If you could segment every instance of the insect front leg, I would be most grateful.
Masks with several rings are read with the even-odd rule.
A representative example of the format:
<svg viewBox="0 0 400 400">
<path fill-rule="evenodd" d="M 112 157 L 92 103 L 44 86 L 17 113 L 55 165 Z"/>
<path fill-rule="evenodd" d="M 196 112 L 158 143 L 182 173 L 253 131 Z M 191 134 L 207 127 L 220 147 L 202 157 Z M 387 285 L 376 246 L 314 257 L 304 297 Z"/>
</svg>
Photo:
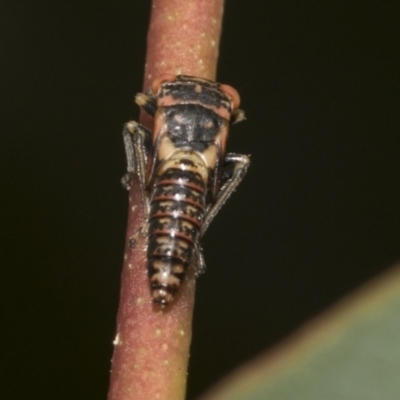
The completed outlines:
<svg viewBox="0 0 400 400">
<path fill-rule="evenodd" d="M 157 100 L 150 92 L 146 94 L 144 93 L 139 93 L 135 96 L 135 100 L 136 104 L 140 106 L 142 108 L 150 115 L 154 117 L 155 114 L 157 109 Z"/>
<path fill-rule="evenodd" d="M 249 156 L 232 153 L 228 153 L 225 157 L 222 172 L 222 186 L 218 193 L 215 201 L 205 214 L 201 230 L 201 236 L 203 235 L 212 221 L 226 201 L 235 190 L 242 180 L 246 173 L 250 163 Z"/>
</svg>

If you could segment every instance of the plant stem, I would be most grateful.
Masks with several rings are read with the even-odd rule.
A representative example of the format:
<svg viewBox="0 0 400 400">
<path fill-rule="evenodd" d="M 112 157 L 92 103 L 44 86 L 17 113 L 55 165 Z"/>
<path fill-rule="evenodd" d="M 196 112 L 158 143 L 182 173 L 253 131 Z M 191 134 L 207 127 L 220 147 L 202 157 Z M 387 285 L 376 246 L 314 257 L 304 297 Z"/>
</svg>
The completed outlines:
<svg viewBox="0 0 400 400">
<path fill-rule="evenodd" d="M 193 271 L 189 272 L 185 284 L 173 303 L 163 311 L 152 304 L 147 273 L 146 238 L 140 236 L 134 250 L 129 247 L 128 240 L 144 223 L 143 208 L 138 181 L 134 180 L 129 197 L 129 210 L 126 246 L 121 282 L 120 302 L 117 320 L 117 331 L 112 366 L 109 400 L 180 400 L 185 398 L 188 359 L 192 332 L 191 327 L 193 312 L 195 288 L 195 279 Z M 223 7 L 223 0 L 153 0 L 148 40 L 144 85 L 145 91 L 154 79 L 166 73 L 192 75 L 215 80 Z M 151 119 L 142 113 L 140 122 L 151 127 Z"/>
</svg>

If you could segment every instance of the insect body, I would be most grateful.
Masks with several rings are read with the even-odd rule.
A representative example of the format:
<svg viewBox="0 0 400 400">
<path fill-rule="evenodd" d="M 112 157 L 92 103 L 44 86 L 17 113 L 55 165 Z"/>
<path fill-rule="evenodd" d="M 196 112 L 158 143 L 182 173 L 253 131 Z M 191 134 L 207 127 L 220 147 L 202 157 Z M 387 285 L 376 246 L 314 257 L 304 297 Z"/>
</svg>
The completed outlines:
<svg viewBox="0 0 400 400">
<path fill-rule="evenodd" d="M 232 87 L 196 77 L 166 75 L 155 81 L 149 93 L 136 95 L 136 103 L 155 118 L 153 132 L 133 121 L 126 123 L 123 133 L 128 163 L 128 172 L 123 179 L 123 183 L 129 190 L 133 173 L 138 175 L 145 207 L 146 221 L 142 229 L 130 239 L 133 246 L 137 234 L 144 233 L 148 236 L 147 258 L 148 262 L 148 273 L 153 302 L 162 306 L 168 305 L 177 293 L 190 266 L 195 264 L 197 275 L 205 269 L 199 241 L 214 217 L 245 175 L 249 162 L 248 156 L 225 152 L 225 147 L 230 123 L 237 122 L 244 119 L 244 112 L 238 109 L 240 97 Z"/>
</svg>

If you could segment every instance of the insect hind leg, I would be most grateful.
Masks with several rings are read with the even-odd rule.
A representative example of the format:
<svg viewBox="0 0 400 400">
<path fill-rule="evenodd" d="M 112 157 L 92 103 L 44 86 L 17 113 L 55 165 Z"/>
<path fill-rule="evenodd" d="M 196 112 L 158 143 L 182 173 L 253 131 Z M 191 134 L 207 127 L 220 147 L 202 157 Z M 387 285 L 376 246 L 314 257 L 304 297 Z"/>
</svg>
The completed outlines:
<svg viewBox="0 0 400 400">
<path fill-rule="evenodd" d="M 234 153 L 228 153 L 225 158 L 222 173 L 222 186 L 217 195 L 215 202 L 205 214 L 201 230 L 201 235 L 203 235 L 212 221 L 218 213 L 221 208 L 240 183 L 244 177 L 250 164 L 250 160 L 248 156 Z"/>
<path fill-rule="evenodd" d="M 146 192 L 146 180 L 145 175 L 148 156 L 150 151 L 151 141 L 151 131 L 150 131 L 142 125 L 134 121 L 130 121 L 124 125 L 123 136 L 127 160 L 127 173 L 122 177 L 121 181 L 124 187 L 129 190 L 132 184 L 133 175 L 138 174 L 140 189 L 146 217 L 149 213 L 149 201 Z M 129 246 L 133 249 L 138 241 L 139 237 L 146 235 L 148 230 L 148 223 L 146 222 L 129 238 Z M 147 221 L 147 216 L 144 220 Z"/>
<path fill-rule="evenodd" d="M 198 277 L 206 271 L 206 266 L 203 253 L 202 248 L 198 245 L 195 250 L 195 259 L 194 257 L 195 263 L 194 261 L 195 276 Z"/>
<path fill-rule="evenodd" d="M 148 223 L 146 220 L 141 226 L 129 239 L 129 247 L 132 249 L 134 249 L 140 237 L 142 237 L 147 236 L 148 232 L 148 227 L 149 229 Z"/>
<path fill-rule="evenodd" d="M 130 121 L 124 125 L 123 136 L 127 160 L 127 172 L 121 179 L 122 184 L 128 191 L 131 187 L 134 173 L 138 176 L 143 201 L 146 206 L 146 212 L 148 212 L 148 201 L 145 190 L 146 186 L 146 170 L 147 160 L 150 152 L 151 144 L 151 131 L 142 125 L 134 121 Z"/>
</svg>

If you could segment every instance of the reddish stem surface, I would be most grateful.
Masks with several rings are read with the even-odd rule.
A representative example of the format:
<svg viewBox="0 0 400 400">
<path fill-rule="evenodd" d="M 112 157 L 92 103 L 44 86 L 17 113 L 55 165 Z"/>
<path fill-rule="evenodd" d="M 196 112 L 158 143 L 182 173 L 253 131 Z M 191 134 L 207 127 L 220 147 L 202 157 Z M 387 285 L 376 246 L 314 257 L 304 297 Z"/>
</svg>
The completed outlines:
<svg viewBox="0 0 400 400">
<path fill-rule="evenodd" d="M 133 251 L 128 244 L 128 240 L 140 227 L 144 220 L 142 203 L 138 182 L 135 181 L 130 192 L 126 247 L 121 282 L 121 291 L 111 377 L 109 400 L 179 400 L 185 398 L 188 358 L 192 333 L 191 328 L 194 301 L 195 281 L 193 270 L 189 275 L 180 293 L 172 304 L 163 310 L 154 306 L 151 299 L 146 267 L 146 238 L 140 237 Z M 223 7 L 223 0 L 154 0 L 152 6 L 144 84 L 145 91 L 154 79 L 165 73 L 193 75 L 215 80 Z M 142 115 L 141 122 L 151 126 L 151 120 Z"/>
</svg>

